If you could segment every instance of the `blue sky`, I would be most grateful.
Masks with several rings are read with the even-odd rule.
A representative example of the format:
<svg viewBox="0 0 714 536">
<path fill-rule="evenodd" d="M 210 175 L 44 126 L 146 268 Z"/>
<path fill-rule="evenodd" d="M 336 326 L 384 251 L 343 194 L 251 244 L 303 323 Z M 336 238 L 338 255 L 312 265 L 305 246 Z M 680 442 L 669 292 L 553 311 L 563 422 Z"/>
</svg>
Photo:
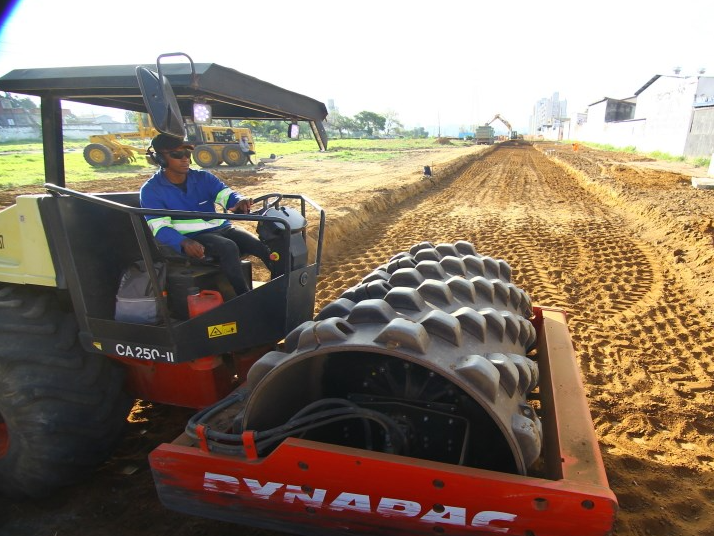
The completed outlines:
<svg viewBox="0 0 714 536">
<path fill-rule="evenodd" d="M 178 2 L 126 0 L 100 8 L 86 0 L 20 0 L 11 12 L 6 12 L 0 34 L 0 75 L 16 68 L 80 65 L 153 63 L 159 54 L 178 51 L 187 53 L 197 62 L 215 62 L 322 101 L 333 100 L 341 113 L 351 116 L 363 110 L 379 112 L 394 111 L 405 126 L 468 125 L 484 123 L 498 113 L 510 121 L 517 130 L 525 131 L 535 101 L 559 92 L 571 115 L 603 97 L 629 98 L 655 74 L 670 74 L 675 66 L 681 66 L 683 74 L 695 74 L 701 67 L 714 77 L 710 24 L 714 17 L 714 2 L 693 0 L 636 2 L 605 0 L 586 3 L 571 0 L 487 2 L 473 0 L 409 1 L 260 0 L 246 10 L 233 0 L 186 4 Z"/>
</svg>

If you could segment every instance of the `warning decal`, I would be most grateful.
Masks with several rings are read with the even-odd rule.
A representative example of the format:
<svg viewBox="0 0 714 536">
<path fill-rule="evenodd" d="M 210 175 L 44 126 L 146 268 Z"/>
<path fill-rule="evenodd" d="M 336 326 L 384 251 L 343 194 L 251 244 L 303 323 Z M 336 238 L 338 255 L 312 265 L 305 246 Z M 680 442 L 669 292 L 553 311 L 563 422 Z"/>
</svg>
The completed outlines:
<svg viewBox="0 0 714 536">
<path fill-rule="evenodd" d="M 210 326 L 207 327 L 208 335 L 209 338 L 221 337 L 222 336 L 237 334 L 237 322 L 230 322 L 222 324 Z"/>
</svg>

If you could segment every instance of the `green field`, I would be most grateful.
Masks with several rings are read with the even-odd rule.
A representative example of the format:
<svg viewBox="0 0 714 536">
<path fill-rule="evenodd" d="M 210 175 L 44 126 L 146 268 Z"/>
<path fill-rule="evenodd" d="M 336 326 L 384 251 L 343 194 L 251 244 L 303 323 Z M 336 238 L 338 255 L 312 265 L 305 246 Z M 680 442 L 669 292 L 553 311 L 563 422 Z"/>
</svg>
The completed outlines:
<svg viewBox="0 0 714 536">
<path fill-rule="evenodd" d="M 283 156 L 300 153 L 304 153 L 308 158 L 335 159 L 343 161 L 381 161 L 391 159 L 407 151 L 434 147 L 436 142 L 432 139 L 341 139 L 329 140 L 327 152 L 319 152 L 315 140 L 303 140 L 284 142 L 271 142 L 256 140 L 256 157 L 267 158 L 272 154 Z M 44 167 L 41 143 L 35 142 L 25 143 L 0 143 L 0 189 L 6 189 L 20 186 L 45 184 Z M 140 173 L 152 168 L 141 153 L 137 153 L 137 160 L 133 163 L 103 168 L 94 168 L 85 161 L 82 152 L 88 142 L 72 141 L 65 143 L 65 174 L 68 181 L 85 181 L 97 179 L 108 179 Z M 451 143 L 460 145 L 466 143 L 454 140 Z"/>
</svg>

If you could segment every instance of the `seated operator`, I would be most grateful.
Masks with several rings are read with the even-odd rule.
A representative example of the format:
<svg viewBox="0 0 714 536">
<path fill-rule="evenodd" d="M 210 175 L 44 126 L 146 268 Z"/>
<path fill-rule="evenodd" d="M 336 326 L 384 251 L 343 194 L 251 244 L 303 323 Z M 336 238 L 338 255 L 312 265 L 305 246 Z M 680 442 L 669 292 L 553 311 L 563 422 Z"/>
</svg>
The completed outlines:
<svg viewBox="0 0 714 536">
<path fill-rule="evenodd" d="M 253 200 L 234 192 L 217 177 L 207 171 L 190 169 L 192 145 L 187 144 L 181 139 L 160 133 L 153 140 L 147 154 L 161 168 L 140 188 L 140 203 L 143 208 L 206 212 L 213 213 L 217 204 L 234 213 L 249 213 Z M 189 219 L 150 215 L 145 217 L 155 238 L 161 243 L 169 246 L 178 252 L 197 259 L 210 255 L 218 258 L 222 270 L 238 295 L 245 293 L 250 289 L 241 269 L 241 256 L 253 255 L 261 259 L 270 270 L 271 265 L 269 248 L 249 232 L 232 226 L 229 220 L 205 218 Z"/>
</svg>

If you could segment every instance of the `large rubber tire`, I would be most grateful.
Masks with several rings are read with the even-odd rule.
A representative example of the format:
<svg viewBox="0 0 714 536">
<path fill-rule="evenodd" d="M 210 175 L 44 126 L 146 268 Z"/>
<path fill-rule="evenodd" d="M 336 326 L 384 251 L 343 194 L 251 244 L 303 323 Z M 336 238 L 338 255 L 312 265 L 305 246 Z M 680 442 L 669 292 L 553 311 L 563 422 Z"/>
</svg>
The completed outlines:
<svg viewBox="0 0 714 536">
<path fill-rule="evenodd" d="M 217 166 L 219 162 L 219 156 L 213 147 L 206 145 L 200 145 L 194 148 L 193 157 L 194 161 L 202 168 L 212 168 Z"/>
<path fill-rule="evenodd" d="M 94 143 L 88 145 L 84 148 L 83 155 L 87 163 L 94 167 L 108 167 L 114 164 L 114 158 L 111 149 L 103 145 Z"/>
<path fill-rule="evenodd" d="M 27 287 L 8 286 L 0 289 L 0 493 L 14 497 L 39 497 L 49 495 L 58 488 L 78 482 L 92 473 L 96 467 L 108 458 L 121 438 L 133 401 L 123 390 L 124 371 L 120 366 L 105 356 L 85 353 L 77 343 L 77 325 L 73 314 L 62 310 L 54 292 Z"/>
<path fill-rule="evenodd" d="M 237 167 L 244 166 L 247 162 L 247 156 L 242 152 L 240 150 L 239 146 L 235 144 L 229 144 L 224 147 L 222 154 L 223 160 L 228 166 Z"/>
</svg>

